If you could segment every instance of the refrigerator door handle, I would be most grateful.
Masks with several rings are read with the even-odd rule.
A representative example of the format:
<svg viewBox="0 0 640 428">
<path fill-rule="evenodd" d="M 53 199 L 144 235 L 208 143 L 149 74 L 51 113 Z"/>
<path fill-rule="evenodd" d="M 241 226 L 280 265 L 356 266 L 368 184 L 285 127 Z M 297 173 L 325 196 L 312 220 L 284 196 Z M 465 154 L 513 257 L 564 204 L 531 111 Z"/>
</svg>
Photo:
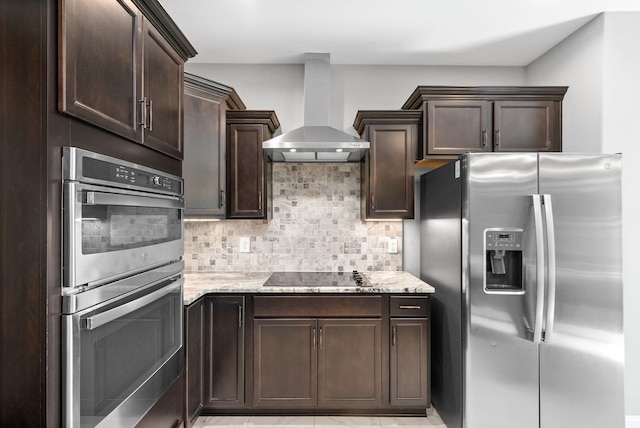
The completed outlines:
<svg viewBox="0 0 640 428">
<path fill-rule="evenodd" d="M 536 301 L 536 306 L 534 324 L 533 343 L 542 343 L 543 320 L 545 297 L 545 283 L 544 279 L 545 265 L 545 250 L 542 211 L 542 197 L 538 194 L 532 195 L 534 218 L 535 233 L 536 239 L 536 286 L 537 290 Z"/>
<path fill-rule="evenodd" d="M 555 311 L 556 279 L 556 257 L 554 225 L 552 204 L 551 195 L 545 194 L 542 195 L 544 207 L 546 229 L 547 251 L 547 279 L 548 295 L 545 330 L 544 340 L 548 341 L 553 330 L 554 317 Z"/>
</svg>

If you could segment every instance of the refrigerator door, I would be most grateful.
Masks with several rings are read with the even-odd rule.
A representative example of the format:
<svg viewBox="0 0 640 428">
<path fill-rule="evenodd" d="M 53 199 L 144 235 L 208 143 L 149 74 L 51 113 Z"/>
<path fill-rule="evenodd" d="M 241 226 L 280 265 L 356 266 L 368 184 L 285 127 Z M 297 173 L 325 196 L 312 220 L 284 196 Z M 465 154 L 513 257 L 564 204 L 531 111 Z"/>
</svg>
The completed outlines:
<svg viewBox="0 0 640 428">
<path fill-rule="evenodd" d="M 532 194 L 538 194 L 537 153 L 493 153 L 489 154 L 469 154 L 462 157 L 463 200 L 462 209 L 462 236 L 463 254 L 462 258 L 464 376 L 464 428 L 539 428 L 538 346 L 533 340 L 537 298 L 536 239 Z M 522 252 L 522 290 L 508 286 L 501 292 L 500 284 L 489 287 L 487 277 L 500 278 L 510 274 L 514 264 L 499 263 L 500 252 L 487 251 L 487 240 L 495 238 L 495 234 L 508 240 L 512 234 L 516 236 L 521 232 Z"/>
<path fill-rule="evenodd" d="M 540 347 L 540 428 L 563 428 L 570 427 L 593 428 L 599 427 L 624 428 L 623 389 L 623 342 L 621 248 L 621 156 L 615 155 L 539 154 L 540 194 L 550 194 L 555 230 L 556 276 L 555 294 L 552 289 L 547 293 L 548 305 L 556 309 L 547 313 L 545 338 Z"/>
</svg>

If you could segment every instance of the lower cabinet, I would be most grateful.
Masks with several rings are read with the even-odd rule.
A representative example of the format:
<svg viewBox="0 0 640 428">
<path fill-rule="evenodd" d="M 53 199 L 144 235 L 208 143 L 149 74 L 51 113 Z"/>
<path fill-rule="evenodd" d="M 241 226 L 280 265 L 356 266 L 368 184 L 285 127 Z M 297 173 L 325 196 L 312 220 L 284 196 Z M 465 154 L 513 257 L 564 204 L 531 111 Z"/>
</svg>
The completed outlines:
<svg viewBox="0 0 640 428">
<path fill-rule="evenodd" d="M 288 412 L 299 414 L 304 408 L 313 413 L 353 411 L 422 414 L 430 404 L 430 309 L 428 296 L 350 295 L 331 295 L 313 296 L 301 294 L 250 295 L 208 295 L 185 308 L 186 390 L 186 424 L 190 427 L 199 414 L 228 414 Z"/>
<path fill-rule="evenodd" d="M 199 415 L 208 409 L 242 407 L 245 401 L 244 396 L 244 296 L 206 296 L 185 307 L 184 316 L 184 338 L 186 378 L 185 389 L 185 422 L 187 427 L 192 426 Z"/>
<path fill-rule="evenodd" d="M 390 301 L 390 370 L 389 374 L 390 388 L 390 406 L 414 407 L 430 405 L 430 303 L 428 297 L 421 297 L 391 296 Z"/>
<path fill-rule="evenodd" d="M 205 314 L 206 318 L 205 337 L 205 356 L 206 360 L 204 373 L 206 381 L 204 407 L 236 407 L 244 405 L 244 387 L 245 383 L 244 374 L 244 296 L 216 296 L 205 298 Z"/>
<path fill-rule="evenodd" d="M 186 411 L 185 420 L 188 425 L 192 424 L 200 413 L 203 407 L 204 393 L 204 323 L 205 319 L 204 312 L 204 299 L 199 299 L 194 303 L 186 307 L 184 313 L 184 326 L 185 368 L 186 374 L 185 401 Z"/>
<path fill-rule="evenodd" d="M 313 319 L 259 319 L 253 321 L 254 334 L 253 405 L 258 406 L 301 407 L 311 407 L 317 405 L 317 363 L 318 359 L 317 350 L 318 339 L 317 332 L 317 321 Z"/>
<path fill-rule="evenodd" d="M 382 352 L 381 335 L 381 319 L 323 319 L 318 321 L 318 406 L 336 408 L 371 407 L 379 407 L 382 403 L 382 386 L 381 381 L 382 371 L 381 356 Z"/>
<path fill-rule="evenodd" d="M 254 406 L 305 407 L 344 408 L 363 407 L 376 407 L 382 404 L 381 319 L 255 319 L 254 324 Z"/>
<path fill-rule="evenodd" d="M 429 366 L 428 362 L 429 319 L 411 319 L 393 318 L 390 320 L 391 332 L 390 357 L 390 405 L 395 406 L 428 406 L 430 402 L 429 397 Z"/>
</svg>

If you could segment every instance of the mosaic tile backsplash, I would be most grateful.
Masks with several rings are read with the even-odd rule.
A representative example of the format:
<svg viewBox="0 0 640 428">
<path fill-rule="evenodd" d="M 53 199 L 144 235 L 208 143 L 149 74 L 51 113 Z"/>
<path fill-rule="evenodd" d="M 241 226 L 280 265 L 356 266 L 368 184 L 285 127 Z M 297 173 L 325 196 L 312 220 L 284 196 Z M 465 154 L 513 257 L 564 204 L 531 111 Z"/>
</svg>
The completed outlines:
<svg viewBox="0 0 640 428">
<path fill-rule="evenodd" d="M 273 215 L 271 220 L 227 220 L 216 222 L 185 222 L 185 262 L 187 271 L 350 271 L 354 269 L 365 271 L 402 271 L 402 243 L 403 225 L 401 221 L 365 222 L 360 219 L 360 164 L 350 163 L 274 163 L 273 168 Z M 240 252 L 240 238 L 250 238 L 250 253 Z M 398 253 L 388 253 L 389 238 L 397 239 Z"/>
</svg>

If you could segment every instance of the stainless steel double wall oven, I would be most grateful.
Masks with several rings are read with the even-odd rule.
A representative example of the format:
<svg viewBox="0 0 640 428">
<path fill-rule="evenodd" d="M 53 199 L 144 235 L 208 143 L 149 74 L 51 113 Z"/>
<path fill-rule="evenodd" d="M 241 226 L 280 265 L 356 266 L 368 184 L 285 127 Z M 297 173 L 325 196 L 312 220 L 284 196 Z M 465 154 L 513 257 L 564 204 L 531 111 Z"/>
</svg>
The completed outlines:
<svg viewBox="0 0 640 428">
<path fill-rule="evenodd" d="M 63 152 L 63 311 L 62 321 L 63 359 L 63 421 L 65 427 L 83 427 L 106 426 L 133 427 L 162 395 L 181 373 L 184 364 L 182 355 L 183 221 L 183 182 L 181 178 L 126 161 L 71 147 L 64 147 Z"/>
</svg>

